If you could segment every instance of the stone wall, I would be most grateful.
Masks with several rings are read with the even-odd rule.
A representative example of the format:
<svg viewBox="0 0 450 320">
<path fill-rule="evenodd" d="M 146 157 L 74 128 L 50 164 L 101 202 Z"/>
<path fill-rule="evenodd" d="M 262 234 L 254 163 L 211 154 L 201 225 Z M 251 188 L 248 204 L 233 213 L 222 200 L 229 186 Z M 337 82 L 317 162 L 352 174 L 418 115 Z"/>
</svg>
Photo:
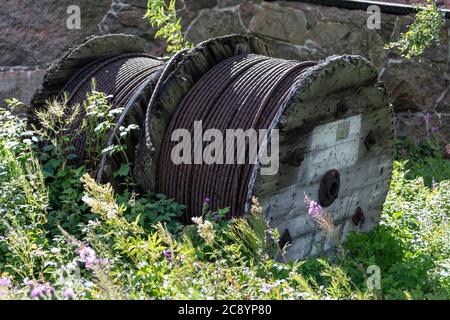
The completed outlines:
<svg viewBox="0 0 450 320">
<path fill-rule="evenodd" d="M 308 4 L 300 1 L 220 0 L 179 0 L 179 7 L 187 39 L 195 44 L 209 38 L 234 33 L 251 33 L 270 43 L 278 55 L 287 59 L 316 60 L 334 54 L 359 54 L 371 60 L 380 70 L 380 76 L 390 91 L 396 114 L 397 135 L 419 139 L 427 135 L 422 115 L 428 111 L 432 116 L 431 126 L 438 127 L 448 140 L 450 139 L 450 49 L 449 45 L 450 23 L 447 18 L 447 24 L 441 35 L 441 44 L 429 49 L 422 60 L 407 61 L 394 52 L 384 50 L 384 44 L 397 39 L 414 17 L 382 14 L 380 30 L 370 30 L 366 27 L 367 13 L 361 10 L 352 10 Z M 153 41 L 154 31 L 142 17 L 145 13 L 147 0 L 3 0 L 0 4 L 0 99 L 15 96 L 28 103 L 34 88 L 38 86 L 48 65 L 68 48 L 91 34 L 126 33 L 140 36 L 147 40 L 149 53 L 160 56 L 164 54 L 164 41 Z M 70 30 L 66 29 L 67 7 L 75 4 L 81 7 L 81 30 Z M 411 2 L 406 0 L 397 2 Z"/>
</svg>

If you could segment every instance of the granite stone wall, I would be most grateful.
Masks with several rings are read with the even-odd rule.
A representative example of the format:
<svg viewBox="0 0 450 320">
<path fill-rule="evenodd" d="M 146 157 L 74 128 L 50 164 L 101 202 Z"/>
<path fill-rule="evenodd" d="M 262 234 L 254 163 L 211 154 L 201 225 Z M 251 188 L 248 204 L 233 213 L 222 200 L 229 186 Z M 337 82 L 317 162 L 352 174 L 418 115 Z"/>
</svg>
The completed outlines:
<svg viewBox="0 0 450 320">
<path fill-rule="evenodd" d="M 413 16 L 403 16 L 382 13 L 380 30 L 369 30 L 366 25 L 369 14 L 364 11 L 314 5 L 297 1 L 224 0 L 179 0 L 178 5 L 187 39 L 195 44 L 212 37 L 235 33 L 248 33 L 256 35 L 269 43 L 280 57 L 301 60 L 317 60 L 333 54 L 359 54 L 371 60 L 380 70 L 380 77 L 389 89 L 396 114 L 396 127 L 398 136 L 403 137 L 407 136 L 419 140 L 427 135 L 427 129 L 424 124 L 423 114 L 429 112 L 432 118 L 429 128 L 438 127 L 448 141 L 450 137 L 450 20 L 446 20 L 446 28 L 442 31 L 440 45 L 427 50 L 423 59 L 409 61 L 400 57 L 396 52 L 384 50 L 385 44 L 398 39 L 399 35 L 412 20 Z M 2 0 L 0 6 L 0 100 L 14 96 L 28 103 L 33 91 L 40 83 L 49 64 L 71 46 L 92 34 L 123 33 L 138 35 L 147 41 L 149 53 L 160 56 L 166 54 L 164 41 L 154 39 L 154 32 L 143 18 L 148 0 Z M 81 30 L 70 30 L 66 28 L 67 8 L 71 5 L 78 5 L 81 10 Z M 442 0 L 441 4 L 450 6 L 449 0 Z M 399 0 L 397 2 L 408 3 L 413 1 Z"/>
</svg>

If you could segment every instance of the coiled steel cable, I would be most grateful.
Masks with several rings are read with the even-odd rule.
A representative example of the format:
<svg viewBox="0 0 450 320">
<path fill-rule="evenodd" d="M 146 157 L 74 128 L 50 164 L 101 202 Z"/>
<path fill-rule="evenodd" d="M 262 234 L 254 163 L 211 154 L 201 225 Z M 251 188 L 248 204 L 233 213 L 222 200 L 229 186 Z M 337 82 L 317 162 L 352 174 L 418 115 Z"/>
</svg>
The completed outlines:
<svg viewBox="0 0 450 320">
<path fill-rule="evenodd" d="M 210 70 L 195 84 L 181 102 L 171 120 L 163 140 L 157 183 L 158 192 L 165 194 L 188 206 L 183 219 L 185 223 L 189 223 L 192 217 L 201 214 L 205 196 L 210 199 L 210 208 L 214 210 L 225 207 L 230 207 L 229 217 L 240 216 L 244 214 L 249 179 L 254 165 L 248 162 L 248 144 L 246 140 L 246 164 L 185 164 L 175 165 L 171 160 L 171 150 L 178 143 L 170 141 L 173 131 L 177 129 L 187 129 L 192 134 L 194 121 L 202 121 L 203 132 L 209 129 L 219 129 L 225 138 L 227 129 L 241 129 L 245 131 L 251 128 L 257 130 L 269 128 L 275 117 L 288 98 L 291 89 L 305 70 L 315 65 L 315 62 L 300 62 L 275 59 L 259 55 L 250 54 L 232 57 L 223 61 Z M 233 147 L 225 143 L 223 157 Z"/>
<path fill-rule="evenodd" d="M 69 114 L 75 105 L 81 105 L 92 88 L 92 80 L 96 81 L 96 90 L 104 93 L 109 96 L 113 96 L 110 101 L 112 109 L 121 108 L 126 105 L 139 89 L 147 82 L 149 78 L 156 75 L 162 68 L 162 62 L 149 55 L 141 53 L 132 53 L 109 57 L 102 58 L 84 67 L 68 81 L 61 91 L 60 96 L 67 94 L 66 106 Z M 83 119 L 86 114 L 84 108 L 80 108 L 75 120 L 71 126 L 69 132 L 73 137 L 72 144 L 78 157 L 71 163 L 79 165 L 84 161 L 86 137 L 80 130 Z"/>
</svg>

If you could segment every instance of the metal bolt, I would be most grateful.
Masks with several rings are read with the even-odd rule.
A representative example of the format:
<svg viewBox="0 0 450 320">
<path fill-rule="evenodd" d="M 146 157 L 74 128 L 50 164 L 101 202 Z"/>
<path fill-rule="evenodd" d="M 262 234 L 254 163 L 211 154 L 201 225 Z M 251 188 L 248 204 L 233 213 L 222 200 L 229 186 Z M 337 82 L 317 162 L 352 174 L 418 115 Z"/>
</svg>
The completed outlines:
<svg viewBox="0 0 450 320">
<path fill-rule="evenodd" d="M 292 165 L 296 166 L 300 166 L 304 159 L 304 150 L 300 149 L 296 149 L 293 154 L 291 162 Z"/>
<path fill-rule="evenodd" d="M 280 236 L 279 245 L 281 249 L 287 245 L 285 244 L 292 243 L 292 238 L 288 229 L 285 229 L 285 230 L 281 237 Z"/>
<path fill-rule="evenodd" d="M 353 224 L 357 226 L 364 222 L 365 221 L 365 217 L 363 211 L 360 207 L 358 207 L 355 212 L 353 216 L 352 215 L 352 220 Z"/>
</svg>

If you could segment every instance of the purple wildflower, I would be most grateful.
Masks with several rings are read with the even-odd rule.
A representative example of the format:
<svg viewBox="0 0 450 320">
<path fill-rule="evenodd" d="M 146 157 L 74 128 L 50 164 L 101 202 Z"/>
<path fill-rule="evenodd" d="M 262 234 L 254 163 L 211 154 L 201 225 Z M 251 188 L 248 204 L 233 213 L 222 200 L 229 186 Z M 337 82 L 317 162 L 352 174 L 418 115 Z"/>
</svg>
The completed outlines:
<svg viewBox="0 0 450 320">
<path fill-rule="evenodd" d="M 68 300 L 72 300 L 74 296 L 74 294 L 73 290 L 69 289 L 67 289 L 64 291 L 64 295 Z"/>
<path fill-rule="evenodd" d="M 32 289 L 30 294 L 32 298 L 40 298 L 45 296 L 46 295 L 52 295 L 55 293 L 55 289 L 48 283 L 44 284 L 36 284 Z"/>
<path fill-rule="evenodd" d="M 210 204 L 210 200 L 211 201 L 209 197 L 205 197 L 203 201 L 204 204 L 206 205 Z"/>
<path fill-rule="evenodd" d="M 322 210 L 322 208 L 318 203 L 313 200 L 311 200 L 308 206 L 308 214 L 312 217 L 316 216 L 320 214 Z"/>
<path fill-rule="evenodd" d="M 88 247 L 84 247 L 79 251 L 79 255 L 81 259 L 85 262 L 85 266 L 87 269 L 91 269 L 97 265 L 99 264 L 99 260 L 96 255 L 96 253 L 92 248 Z"/>
<path fill-rule="evenodd" d="M 304 201 L 308 206 L 308 213 L 311 217 L 315 217 L 321 214 L 323 210 L 321 206 L 315 201 L 309 198 L 305 192 L 305 196 Z"/>
<path fill-rule="evenodd" d="M 33 287 L 34 286 L 34 282 L 33 280 L 29 280 L 27 277 L 24 281 L 25 286 L 29 287 Z"/>
<path fill-rule="evenodd" d="M 429 125 L 431 121 L 432 116 L 431 115 L 429 112 L 425 112 L 427 113 L 424 113 L 423 118 L 426 126 L 430 126 Z"/>
<path fill-rule="evenodd" d="M 172 257 L 172 253 L 171 250 L 167 249 L 168 250 L 164 250 L 163 253 L 164 257 L 169 261 L 170 261 Z"/>
<path fill-rule="evenodd" d="M 31 297 L 34 298 L 38 297 L 37 298 L 41 297 L 45 294 L 46 290 L 45 286 L 43 285 L 37 284 L 31 291 Z"/>
<path fill-rule="evenodd" d="M 433 134 L 437 133 L 439 129 L 438 128 L 438 127 L 433 126 L 431 129 L 431 133 Z"/>
<path fill-rule="evenodd" d="M 11 280 L 10 279 L 5 277 L 1 277 L 0 280 L 0 287 L 8 288 L 10 285 L 11 284 Z"/>
<path fill-rule="evenodd" d="M 272 288 L 271 289 L 271 285 L 265 283 L 262 285 L 262 289 L 261 289 L 263 293 L 267 295 L 268 294 L 270 293 Z"/>
</svg>

